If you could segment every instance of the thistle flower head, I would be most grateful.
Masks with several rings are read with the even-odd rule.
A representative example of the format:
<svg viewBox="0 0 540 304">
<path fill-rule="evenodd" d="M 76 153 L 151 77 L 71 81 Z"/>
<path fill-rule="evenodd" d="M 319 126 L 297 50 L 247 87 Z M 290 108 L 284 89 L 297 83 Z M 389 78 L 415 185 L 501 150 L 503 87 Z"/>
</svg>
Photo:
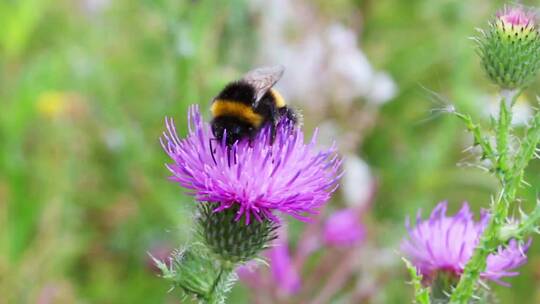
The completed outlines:
<svg viewBox="0 0 540 304">
<path fill-rule="evenodd" d="M 305 220 L 304 213 L 314 213 L 330 198 L 331 194 L 337 187 L 338 174 L 340 162 L 334 147 L 324 151 L 316 151 L 315 135 L 309 144 L 305 144 L 303 132 L 284 118 L 277 126 L 275 138 L 272 138 L 270 127 L 264 127 L 253 139 L 240 141 L 228 147 L 225 134 L 222 142 L 216 142 L 208 124 L 203 121 L 197 106 L 192 106 L 188 114 L 189 134 L 183 139 L 179 138 L 172 120 L 166 120 L 166 131 L 161 139 L 162 146 L 174 162 L 166 166 L 173 173 L 171 179 L 189 190 L 189 194 L 194 196 L 197 201 L 214 203 L 216 213 L 238 205 L 235 221 L 244 216 L 247 224 L 253 216 L 259 221 L 265 218 L 277 220 L 273 212 L 278 211 Z"/>
<path fill-rule="evenodd" d="M 504 29 L 510 30 L 529 31 L 534 30 L 535 26 L 535 14 L 531 11 L 526 10 L 522 7 L 518 6 L 513 6 L 509 7 L 506 7 L 502 10 L 496 14 L 497 20 L 497 25 Z"/>
<path fill-rule="evenodd" d="M 350 208 L 334 212 L 327 220 L 324 227 L 323 237 L 325 244 L 332 246 L 353 246 L 363 241 L 366 235 L 365 227 L 360 220 L 358 210 Z"/>
<path fill-rule="evenodd" d="M 528 84 L 534 77 L 540 67 L 540 38 L 535 18 L 535 14 L 521 6 L 512 6 L 505 8 L 497 14 L 487 30 L 483 32 L 483 36 L 478 38 L 479 50 L 483 66 L 487 74 L 492 81 L 504 89 L 518 89 Z"/>
<path fill-rule="evenodd" d="M 444 202 L 437 205 L 428 220 L 422 220 L 419 213 L 415 227 L 411 227 L 407 220 L 408 238 L 404 239 L 401 245 L 402 250 L 427 280 L 433 280 L 441 273 L 448 274 L 458 277 L 462 274 L 465 264 L 469 261 L 488 220 L 487 212 L 482 212 L 480 221 L 476 222 L 469 208 L 468 204 L 464 203 L 460 211 L 453 216 L 446 216 L 447 204 Z M 482 278 L 494 281 L 505 286 L 501 279 L 505 277 L 515 276 L 519 273 L 513 270 L 528 261 L 525 253 L 528 248 L 529 244 L 522 246 L 512 239 L 505 248 L 499 248 L 497 252 L 488 256 L 486 270 L 481 274 Z"/>
<path fill-rule="evenodd" d="M 199 205 L 199 215 L 197 220 L 200 230 L 199 232 L 208 248 L 221 262 L 228 266 L 245 263 L 253 259 L 263 250 L 269 247 L 272 241 L 277 237 L 276 230 L 279 226 L 276 222 L 265 219 L 259 221 L 255 221 L 249 225 L 244 224 L 234 220 L 239 207 L 235 205 L 221 212 L 215 213 L 209 203 L 203 203 Z"/>
<path fill-rule="evenodd" d="M 156 266 L 161 272 L 162 277 L 172 283 L 174 287 L 178 287 L 183 291 L 186 296 L 190 296 L 199 299 L 205 298 L 211 291 L 219 270 L 215 261 L 207 254 L 206 249 L 196 244 L 192 246 L 173 251 L 170 257 L 162 260 L 150 255 Z"/>
</svg>

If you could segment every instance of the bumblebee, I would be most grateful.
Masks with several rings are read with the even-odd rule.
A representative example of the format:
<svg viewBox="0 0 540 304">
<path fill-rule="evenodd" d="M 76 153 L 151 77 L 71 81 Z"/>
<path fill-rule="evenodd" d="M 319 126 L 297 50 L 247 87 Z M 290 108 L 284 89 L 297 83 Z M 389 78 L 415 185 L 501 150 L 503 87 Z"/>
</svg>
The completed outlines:
<svg viewBox="0 0 540 304">
<path fill-rule="evenodd" d="M 286 117 L 291 121 L 296 124 L 298 120 L 298 116 L 294 110 L 287 106 L 283 97 L 273 87 L 277 81 L 281 78 L 284 72 L 284 66 L 274 66 L 270 67 L 261 67 L 248 72 L 239 80 L 230 83 L 212 100 L 211 111 L 213 118 L 211 122 L 212 133 L 216 139 L 221 142 L 226 133 L 225 143 L 229 146 L 233 145 L 237 141 L 244 139 L 252 140 L 261 128 L 267 125 L 271 126 L 272 139 L 275 135 L 277 124 L 282 117 Z"/>
</svg>

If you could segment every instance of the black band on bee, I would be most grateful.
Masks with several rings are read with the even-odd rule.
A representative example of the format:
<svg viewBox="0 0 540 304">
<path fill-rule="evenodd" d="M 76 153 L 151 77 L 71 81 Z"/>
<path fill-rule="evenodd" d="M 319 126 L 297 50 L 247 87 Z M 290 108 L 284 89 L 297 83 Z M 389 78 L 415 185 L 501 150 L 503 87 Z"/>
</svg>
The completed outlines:
<svg viewBox="0 0 540 304">
<path fill-rule="evenodd" d="M 239 81 L 233 82 L 227 85 L 220 93 L 215 99 L 226 100 L 232 100 L 243 103 L 251 107 L 254 101 L 255 97 L 255 90 L 253 86 L 244 82 Z"/>
<path fill-rule="evenodd" d="M 272 88 L 275 83 L 281 78 L 284 68 L 279 66 L 255 69 L 249 72 L 240 80 L 228 84 L 214 99 L 210 108 L 213 118 L 211 125 L 213 133 L 217 140 L 222 140 L 226 132 L 226 141 L 227 145 L 232 146 L 237 140 L 246 139 L 252 139 L 265 125 L 270 125 L 272 133 L 272 138 L 274 138 L 277 124 L 281 117 L 286 117 L 295 124 L 298 120 L 298 117 L 294 111 L 287 106 L 285 101 L 278 91 Z"/>
</svg>

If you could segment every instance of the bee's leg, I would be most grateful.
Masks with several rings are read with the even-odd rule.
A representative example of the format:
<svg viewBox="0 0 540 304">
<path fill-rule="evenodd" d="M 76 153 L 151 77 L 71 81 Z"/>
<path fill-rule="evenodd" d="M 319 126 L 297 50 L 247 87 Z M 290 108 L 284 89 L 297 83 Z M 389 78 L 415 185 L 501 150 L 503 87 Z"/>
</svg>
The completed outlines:
<svg viewBox="0 0 540 304">
<path fill-rule="evenodd" d="M 295 125 L 297 125 L 299 118 L 300 118 L 298 113 L 293 109 L 287 106 L 285 106 L 279 109 L 279 115 L 286 118 Z"/>
<path fill-rule="evenodd" d="M 277 121 L 272 121 L 270 128 L 270 129 L 271 134 L 270 145 L 273 145 L 276 137 L 277 131 Z"/>
<path fill-rule="evenodd" d="M 233 162 L 236 166 L 237 163 L 236 154 L 237 156 L 236 151 L 237 145 L 236 147 L 235 145 L 233 152 Z"/>
<path fill-rule="evenodd" d="M 232 164 L 235 165 L 237 164 L 236 153 L 236 146 L 232 147 L 227 147 L 227 160 L 229 168 L 231 165 L 231 158 L 232 158 Z M 231 153 L 232 153 L 232 157 L 231 157 Z"/>
<path fill-rule="evenodd" d="M 277 127 L 281 118 L 281 112 L 279 108 L 275 107 L 274 106 L 271 110 L 272 114 L 271 115 L 272 117 L 270 121 L 270 127 L 271 137 L 270 144 L 272 145 L 274 144 L 277 133 Z"/>
<path fill-rule="evenodd" d="M 209 141 L 210 153 L 211 151 L 212 158 L 216 166 L 217 164 L 217 162 L 215 158 L 214 153 L 215 152 L 213 148 L 212 142 L 216 139 L 212 138 L 210 138 Z"/>
<path fill-rule="evenodd" d="M 247 137 L 248 144 L 251 149 L 253 146 L 254 138 L 256 137 L 256 133 L 255 132 L 251 132 Z"/>
<path fill-rule="evenodd" d="M 231 152 L 231 147 L 227 146 L 227 157 L 228 167 L 231 167 L 231 156 L 230 158 L 231 154 L 230 156 Z"/>
</svg>

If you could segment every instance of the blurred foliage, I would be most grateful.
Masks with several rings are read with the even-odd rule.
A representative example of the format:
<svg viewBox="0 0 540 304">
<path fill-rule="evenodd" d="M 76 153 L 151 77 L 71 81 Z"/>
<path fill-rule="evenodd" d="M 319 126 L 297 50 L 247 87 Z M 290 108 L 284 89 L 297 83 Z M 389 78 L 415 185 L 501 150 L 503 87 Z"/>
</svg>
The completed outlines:
<svg viewBox="0 0 540 304">
<path fill-rule="evenodd" d="M 175 292 L 167 293 L 168 288 L 151 267 L 147 253 L 178 246 L 189 238 L 193 205 L 180 188 L 166 180 L 165 157 L 158 142 L 165 116 L 174 116 L 181 132 L 185 131 L 187 106 L 199 102 L 205 110 L 211 98 L 224 84 L 252 66 L 256 50 L 256 36 L 247 3 L 240 0 L 217 4 L 213 1 L 131 0 L 9 0 L 0 2 L 0 224 L 0 303 L 167 303 L 178 303 Z M 426 212 L 440 200 L 449 200 L 453 212 L 462 200 L 469 200 L 476 211 L 487 204 L 496 187 L 495 181 L 479 169 L 455 166 L 468 155 L 462 152 L 472 142 L 458 121 L 429 110 L 442 106 L 435 93 L 445 97 L 462 111 L 480 117 L 485 103 L 478 102 L 481 97 L 495 92 L 482 73 L 470 37 L 503 2 L 499 1 L 339 0 L 313 2 L 327 17 L 361 28 L 360 44 L 376 67 L 387 70 L 397 82 L 400 94 L 383 108 L 376 126 L 358 152 L 369 163 L 381 183 L 372 216 L 370 232 L 379 237 L 380 246 L 395 244 L 404 233 L 403 219 L 422 207 Z M 540 275 L 540 246 L 533 245 L 529 262 L 520 276 L 511 280 L 512 288 L 495 288 L 505 303 L 537 303 L 533 298 Z M 413 294 L 403 267 L 384 288 L 386 303 L 401 303 Z M 530 187 L 522 192 L 525 209 L 534 202 L 540 182 L 539 163 L 534 163 L 529 175 Z M 246 290 L 238 287 L 230 303 L 246 302 Z M 526 92 L 531 102 L 540 90 L 537 82 Z"/>
</svg>

